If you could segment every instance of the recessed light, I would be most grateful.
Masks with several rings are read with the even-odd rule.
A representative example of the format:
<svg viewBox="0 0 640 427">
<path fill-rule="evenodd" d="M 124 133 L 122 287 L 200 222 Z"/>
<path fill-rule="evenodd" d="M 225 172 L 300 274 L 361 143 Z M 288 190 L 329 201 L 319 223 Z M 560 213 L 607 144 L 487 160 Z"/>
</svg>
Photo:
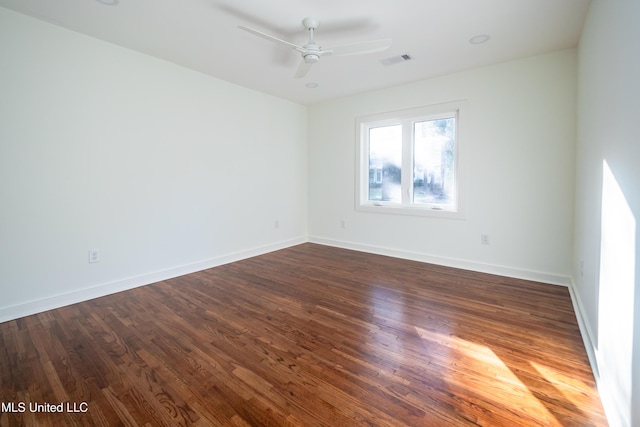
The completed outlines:
<svg viewBox="0 0 640 427">
<path fill-rule="evenodd" d="M 304 85 L 308 88 L 312 88 L 311 89 L 319 87 L 318 86 L 318 84 L 314 82 L 311 82 Z"/>
<path fill-rule="evenodd" d="M 98 2 L 105 5 L 111 6 L 115 6 L 119 4 L 119 0 L 95 0 Z"/>
<path fill-rule="evenodd" d="M 477 35 L 469 39 L 469 43 L 474 44 L 481 44 L 487 42 L 490 38 L 490 36 L 485 34 L 481 34 L 483 35 Z"/>
</svg>

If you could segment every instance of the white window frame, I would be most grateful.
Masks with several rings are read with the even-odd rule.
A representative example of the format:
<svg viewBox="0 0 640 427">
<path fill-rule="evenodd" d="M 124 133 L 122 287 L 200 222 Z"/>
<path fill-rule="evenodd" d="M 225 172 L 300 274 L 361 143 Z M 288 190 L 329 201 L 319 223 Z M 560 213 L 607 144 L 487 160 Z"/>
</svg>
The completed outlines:
<svg viewBox="0 0 640 427">
<path fill-rule="evenodd" d="M 461 219 L 465 218 L 464 207 L 464 193 L 462 175 L 463 167 L 463 141 L 466 137 L 467 107 L 467 101 L 455 101 L 446 103 L 364 116 L 356 118 L 356 191 L 355 198 L 357 211 L 393 214 L 414 215 L 442 218 Z M 412 203 L 413 197 L 413 133 L 416 122 L 452 117 L 456 117 L 456 124 L 454 152 L 454 183 L 455 187 L 453 208 L 443 206 L 435 203 L 427 204 Z M 393 125 L 402 125 L 402 178 L 401 182 L 402 202 L 376 201 L 369 200 L 369 130 L 372 128 Z"/>
</svg>

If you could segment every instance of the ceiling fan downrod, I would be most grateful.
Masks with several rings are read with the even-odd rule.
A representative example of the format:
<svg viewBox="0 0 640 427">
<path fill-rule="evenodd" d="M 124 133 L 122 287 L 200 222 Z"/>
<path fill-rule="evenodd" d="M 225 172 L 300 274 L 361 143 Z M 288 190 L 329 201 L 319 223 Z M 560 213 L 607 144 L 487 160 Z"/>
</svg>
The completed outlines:
<svg viewBox="0 0 640 427">
<path fill-rule="evenodd" d="M 319 21 L 311 17 L 307 17 L 303 19 L 302 23 L 309 33 L 309 41 L 304 47 L 306 51 L 303 54 L 303 58 L 304 62 L 311 64 L 318 62 L 320 58 L 320 47 L 315 43 L 314 34 L 315 29 L 319 26 Z"/>
</svg>

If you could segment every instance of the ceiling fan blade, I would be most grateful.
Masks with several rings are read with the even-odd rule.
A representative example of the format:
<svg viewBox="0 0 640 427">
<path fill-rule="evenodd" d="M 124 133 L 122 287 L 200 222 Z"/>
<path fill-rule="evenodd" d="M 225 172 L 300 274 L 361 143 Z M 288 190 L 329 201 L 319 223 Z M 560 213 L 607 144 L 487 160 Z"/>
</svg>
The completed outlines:
<svg viewBox="0 0 640 427">
<path fill-rule="evenodd" d="M 310 69 L 313 64 L 314 63 L 309 63 L 302 60 L 295 74 L 295 78 L 301 78 L 305 76 Z"/>
<path fill-rule="evenodd" d="M 364 42 L 357 42 L 331 46 L 322 49 L 330 52 L 331 50 L 334 55 L 351 55 L 373 53 L 383 51 L 387 49 L 391 46 L 392 40 L 390 39 L 383 39 L 379 40 L 375 40 Z"/>
<path fill-rule="evenodd" d="M 294 49 L 295 50 L 300 52 L 304 52 L 305 48 L 301 46 L 297 45 L 270 35 L 248 27 L 242 25 L 237 27 L 250 33 L 266 39 L 280 44 Z"/>
</svg>

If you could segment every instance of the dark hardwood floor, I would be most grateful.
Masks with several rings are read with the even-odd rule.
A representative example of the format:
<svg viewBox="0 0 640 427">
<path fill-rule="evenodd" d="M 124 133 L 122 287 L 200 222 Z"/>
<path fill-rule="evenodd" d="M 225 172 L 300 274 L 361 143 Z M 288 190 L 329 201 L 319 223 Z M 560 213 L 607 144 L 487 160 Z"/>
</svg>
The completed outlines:
<svg viewBox="0 0 640 427">
<path fill-rule="evenodd" d="M 311 244 L 302 245 L 159 283 L 0 324 L 0 426 L 96 425 L 305 426 L 466 426 L 604 426 L 606 422 L 567 290 L 563 287 L 494 276 Z M 42 412 L 32 412 L 35 403 L 52 405 Z"/>
</svg>

